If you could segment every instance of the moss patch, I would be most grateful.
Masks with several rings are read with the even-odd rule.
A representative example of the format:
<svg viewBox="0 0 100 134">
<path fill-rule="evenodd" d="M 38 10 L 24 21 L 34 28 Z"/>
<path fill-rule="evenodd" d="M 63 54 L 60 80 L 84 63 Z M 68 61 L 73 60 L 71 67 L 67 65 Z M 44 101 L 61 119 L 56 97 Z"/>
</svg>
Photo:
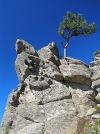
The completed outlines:
<svg viewBox="0 0 100 134">
<path fill-rule="evenodd" d="M 95 107 L 94 106 L 95 110 L 93 113 L 93 114 L 100 113 L 100 107 L 96 106 Z"/>
</svg>

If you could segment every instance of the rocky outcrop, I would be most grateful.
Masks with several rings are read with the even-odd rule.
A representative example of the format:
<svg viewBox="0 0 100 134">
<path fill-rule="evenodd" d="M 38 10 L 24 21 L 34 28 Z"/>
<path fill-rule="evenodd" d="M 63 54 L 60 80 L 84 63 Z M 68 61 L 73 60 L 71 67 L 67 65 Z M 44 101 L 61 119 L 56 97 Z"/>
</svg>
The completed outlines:
<svg viewBox="0 0 100 134">
<path fill-rule="evenodd" d="M 100 54 L 97 54 L 94 59 L 94 61 L 90 63 L 90 68 L 91 72 L 92 76 L 91 74 L 92 83 L 92 87 L 93 89 L 96 93 L 97 94 L 95 98 L 98 104 L 99 102 L 100 104 Z"/>
<path fill-rule="evenodd" d="M 64 78 L 64 79 L 66 82 L 70 82 L 89 85 L 93 84 L 91 82 L 90 74 L 90 71 L 87 65 L 84 63 L 78 60 L 76 60 L 72 58 L 64 58 L 66 59 L 62 59 L 60 60 L 61 64 L 59 67 L 62 74 Z"/>
<path fill-rule="evenodd" d="M 55 43 L 53 42 L 36 52 L 36 50 L 29 44 L 23 40 L 18 39 L 16 43 L 16 47 L 17 57 L 15 63 L 15 67 L 20 84 L 19 84 L 17 89 L 14 89 L 9 96 L 5 111 L 4 116 L 2 123 L 2 127 L 0 130 L 0 134 L 4 133 L 7 126 L 9 126 L 9 134 L 48 134 L 72 134 L 79 131 L 78 130 L 80 118 L 88 119 L 90 121 L 89 117 L 91 112 L 89 110 L 96 106 L 96 97 L 95 99 L 96 94 L 95 90 L 99 92 L 99 76 L 96 70 L 100 71 L 98 66 L 100 61 L 98 60 L 91 63 L 90 67 L 81 61 L 69 57 L 65 58 L 59 58 L 59 52 L 57 47 Z M 92 79 L 90 78 L 92 74 Z M 92 83 L 92 88 L 90 87 Z"/>
</svg>

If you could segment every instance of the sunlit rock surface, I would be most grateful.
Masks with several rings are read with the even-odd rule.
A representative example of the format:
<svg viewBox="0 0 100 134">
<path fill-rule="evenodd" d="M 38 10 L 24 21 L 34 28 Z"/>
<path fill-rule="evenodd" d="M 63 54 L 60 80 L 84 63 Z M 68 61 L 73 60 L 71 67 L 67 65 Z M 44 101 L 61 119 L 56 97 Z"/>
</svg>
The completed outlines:
<svg viewBox="0 0 100 134">
<path fill-rule="evenodd" d="M 72 134 L 78 131 L 79 126 L 79 122 L 82 118 L 89 124 L 91 120 L 91 116 L 96 109 L 92 109 L 100 102 L 99 95 L 100 97 L 100 58 L 97 57 L 90 65 L 90 67 L 81 61 L 69 57 L 65 58 L 59 58 L 59 52 L 57 47 L 54 42 L 50 43 L 45 47 L 36 52 L 33 46 L 21 39 L 16 40 L 16 47 L 17 57 L 15 63 L 15 67 L 18 78 L 20 83 L 19 82 L 18 88 L 13 90 L 9 95 L 4 115 L 2 122 L 2 126 L 0 130 L 0 134 L 3 134 L 5 131 L 7 126 L 9 126 L 9 134 Z"/>
</svg>

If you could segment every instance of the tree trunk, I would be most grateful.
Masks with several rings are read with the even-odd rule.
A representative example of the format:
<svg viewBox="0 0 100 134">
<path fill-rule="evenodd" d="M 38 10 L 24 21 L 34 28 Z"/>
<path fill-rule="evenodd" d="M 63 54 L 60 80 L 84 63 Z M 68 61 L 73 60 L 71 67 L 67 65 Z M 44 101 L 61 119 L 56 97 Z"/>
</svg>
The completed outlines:
<svg viewBox="0 0 100 134">
<path fill-rule="evenodd" d="M 67 40 L 67 42 L 65 46 L 64 46 L 62 41 L 61 43 L 64 49 L 64 58 L 68 57 L 67 56 L 67 48 L 69 44 L 69 40 Z"/>
<path fill-rule="evenodd" d="M 64 47 L 64 58 L 66 58 L 67 54 L 66 53 L 67 47 Z"/>
<path fill-rule="evenodd" d="M 64 45 L 64 58 L 68 57 L 67 56 L 67 48 L 69 44 L 69 43 L 68 41 L 65 47 Z"/>
</svg>

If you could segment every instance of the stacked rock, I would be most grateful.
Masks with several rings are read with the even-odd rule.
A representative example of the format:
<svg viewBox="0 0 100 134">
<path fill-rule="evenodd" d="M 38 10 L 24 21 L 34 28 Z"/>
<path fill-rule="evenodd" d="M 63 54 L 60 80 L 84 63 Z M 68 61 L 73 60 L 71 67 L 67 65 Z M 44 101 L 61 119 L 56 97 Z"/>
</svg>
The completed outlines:
<svg viewBox="0 0 100 134">
<path fill-rule="evenodd" d="M 80 117 L 85 117 L 87 113 L 86 111 L 95 106 L 94 97 L 94 92 L 91 87 L 91 85 L 93 80 L 93 90 L 95 87 L 95 81 L 98 81 L 99 76 L 96 71 L 94 71 L 98 76 L 92 76 L 92 82 L 91 80 L 91 72 L 88 65 L 79 60 L 74 59 L 69 57 L 60 59 L 59 56 L 59 52 L 57 47 L 55 43 L 53 42 L 36 52 L 33 46 L 21 39 L 17 39 L 16 46 L 17 57 L 15 63 L 15 67 L 17 74 L 20 83 L 17 90 L 13 90 L 9 96 L 4 116 L 2 123 L 2 127 L 0 131 L 0 134 L 2 134 L 5 132 L 6 126 L 9 126 L 9 134 L 66 134 L 72 134 L 78 131 L 79 126 L 78 122 L 79 122 Z M 99 65 L 98 61 L 93 62 L 95 63 L 91 63 L 91 69 L 94 70 L 98 68 L 93 66 L 95 64 Z M 84 128 L 84 126 L 81 127 Z"/>
</svg>

